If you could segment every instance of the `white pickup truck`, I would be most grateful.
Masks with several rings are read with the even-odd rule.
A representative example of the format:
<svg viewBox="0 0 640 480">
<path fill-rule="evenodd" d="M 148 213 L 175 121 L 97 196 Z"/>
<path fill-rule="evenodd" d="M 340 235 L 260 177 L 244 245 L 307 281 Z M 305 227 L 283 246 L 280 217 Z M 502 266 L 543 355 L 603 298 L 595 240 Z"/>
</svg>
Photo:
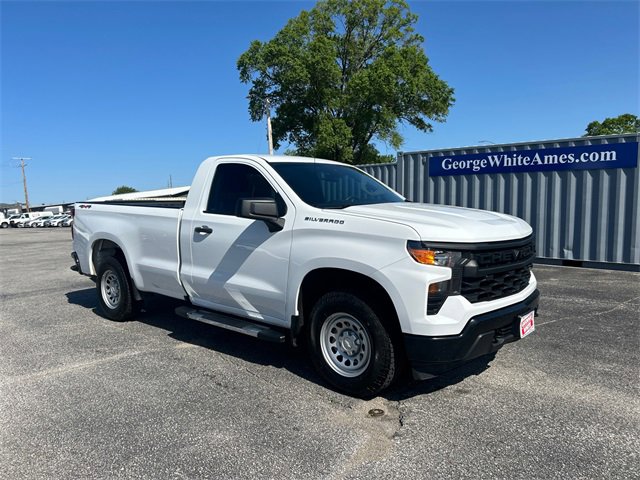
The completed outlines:
<svg viewBox="0 0 640 480">
<path fill-rule="evenodd" d="M 100 309 L 111 320 L 131 319 L 145 291 L 185 300 L 186 304 L 175 311 L 178 315 L 271 341 L 303 343 L 321 376 L 336 388 L 356 396 L 371 397 L 390 385 L 408 363 L 416 378 L 431 378 L 533 332 L 539 293 L 531 268 L 535 253 L 531 227 L 523 220 L 504 214 L 464 208 L 412 203 L 359 169 L 330 161 L 287 156 L 234 155 L 208 158 L 200 165 L 186 198 L 119 200 L 76 203 L 73 231 L 75 270 L 95 278 Z"/>
<path fill-rule="evenodd" d="M 27 223 L 40 218 L 53 216 L 54 215 L 50 212 L 43 211 L 45 212 L 27 212 L 17 216 L 10 217 L 9 222 L 10 227 L 16 227 L 23 228 Z"/>
</svg>

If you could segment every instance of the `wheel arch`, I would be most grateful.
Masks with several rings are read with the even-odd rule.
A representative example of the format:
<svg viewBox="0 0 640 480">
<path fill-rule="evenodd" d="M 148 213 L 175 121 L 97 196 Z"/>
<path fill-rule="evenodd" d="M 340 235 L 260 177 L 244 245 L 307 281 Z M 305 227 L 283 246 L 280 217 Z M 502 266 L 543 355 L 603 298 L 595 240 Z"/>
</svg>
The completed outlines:
<svg viewBox="0 0 640 480">
<path fill-rule="evenodd" d="M 92 243 L 91 252 L 91 265 L 92 273 L 97 273 L 98 268 L 101 258 L 105 256 L 121 256 L 126 265 L 126 256 L 123 249 L 121 248 L 119 244 L 112 240 L 104 238 L 99 238 Z"/>
<path fill-rule="evenodd" d="M 296 309 L 298 315 L 296 324 L 292 326 L 292 335 L 295 337 L 301 333 L 308 322 L 304 320 L 306 314 L 308 316 L 313 306 L 321 296 L 332 291 L 342 291 L 354 294 L 381 313 L 381 320 L 391 326 L 394 333 L 400 333 L 401 329 L 398 312 L 389 293 L 377 280 L 365 274 L 348 269 L 329 267 L 321 267 L 310 271 L 305 275 L 298 290 Z"/>
<path fill-rule="evenodd" d="M 122 266 L 129 278 L 135 300 L 141 300 L 141 295 L 135 283 L 127 258 L 126 252 L 116 241 L 106 238 L 99 238 L 92 243 L 91 252 L 91 267 L 93 276 L 97 274 L 101 257 L 108 256 L 114 257 L 120 261 Z"/>
</svg>

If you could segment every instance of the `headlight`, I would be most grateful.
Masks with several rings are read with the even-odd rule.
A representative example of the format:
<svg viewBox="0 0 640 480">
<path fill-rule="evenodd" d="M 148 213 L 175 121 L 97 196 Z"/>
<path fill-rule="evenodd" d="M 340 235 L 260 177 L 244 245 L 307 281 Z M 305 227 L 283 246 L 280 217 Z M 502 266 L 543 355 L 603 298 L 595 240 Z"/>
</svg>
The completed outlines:
<svg viewBox="0 0 640 480">
<path fill-rule="evenodd" d="M 461 258 L 461 252 L 440 250 L 438 249 L 432 248 L 417 241 L 407 241 L 407 249 L 412 258 L 419 263 L 427 265 L 441 266 L 453 268 Z"/>
<path fill-rule="evenodd" d="M 461 251 L 445 250 L 441 248 L 433 247 L 418 241 L 407 241 L 407 249 L 412 258 L 420 264 L 447 267 L 452 270 L 451 279 L 443 281 L 431 283 L 427 285 L 427 315 L 432 315 L 437 314 L 449 295 L 455 295 L 460 293 L 462 272 L 464 260 Z"/>
</svg>

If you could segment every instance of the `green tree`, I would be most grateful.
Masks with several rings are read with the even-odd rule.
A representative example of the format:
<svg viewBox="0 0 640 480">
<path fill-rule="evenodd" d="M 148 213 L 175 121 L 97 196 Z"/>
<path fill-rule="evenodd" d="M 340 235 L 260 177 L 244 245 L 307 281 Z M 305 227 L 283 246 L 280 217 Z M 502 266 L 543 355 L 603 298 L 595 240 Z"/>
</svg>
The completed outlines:
<svg viewBox="0 0 640 480">
<path fill-rule="evenodd" d="M 606 118 L 603 122 L 595 121 L 588 124 L 585 136 L 610 135 L 628 133 L 636 133 L 640 132 L 640 118 L 635 115 L 626 113 L 613 118 Z"/>
<path fill-rule="evenodd" d="M 129 186 L 123 185 L 118 187 L 112 192 L 112 195 L 124 194 L 129 193 L 133 193 L 139 191 L 134 188 Z"/>
<path fill-rule="evenodd" d="M 452 89 L 433 72 L 422 47 L 423 37 L 413 31 L 418 17 L 411 13 L 405 0 L 321 0 L 309 11 L 303 11 L 267 42 L 253 41 L 248 50 L 240 56 L 237 64 L 241 82 L 251 84 L 248 97 L 250 118 L 256 122 L 264 117 L 266 100 L 275 110 L 272 124 L 274 144 L 277 149 L 283 141 L 295 145 L 297 154 L 327 158 L 349 163 L 373 163 L 386 160 L 370 142 L 375 139 L 399 148 L 404 140 L 398 130 L 399 123 L 406 123 L 426 133 L 434 130 L 430 121 L 444 122 L 454 101 Z"/>
</svg>

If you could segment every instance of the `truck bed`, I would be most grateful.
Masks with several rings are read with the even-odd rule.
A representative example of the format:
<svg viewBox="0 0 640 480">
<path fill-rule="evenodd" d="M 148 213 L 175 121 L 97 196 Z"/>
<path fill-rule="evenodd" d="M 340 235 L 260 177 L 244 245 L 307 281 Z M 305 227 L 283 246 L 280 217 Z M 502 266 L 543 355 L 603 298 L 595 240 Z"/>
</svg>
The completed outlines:
<svg viewBox="0 0 640 480">
<path fill-rule="evenodd" d="M 81 259 L 89 259 L 98 239 L 110 240 L 118 244 L 124 253 L 133 279 L 140 290 L 157 293 L 177 298 L 184 298 L 184 292 L 178 274 L 180 262 L 178 243 L 178 234 L 184 199 L 143 199 L 116 201 L 83 202 L 76 205 L 75 218 L 75 237 L 80 248 L 79 254 Z M 95 274 L 89 265 L 81 265 L 84 272 Z"/>
<path fill-rule="evenodd" d="M 183 208 L 186 201 L 186 197 L 180 197 L 176 198 L 145 198 L 121 200 L 111 200 L 96 202 L 90 201 L 84 203 L 95 203 L 111 205 L 134 206 L 134 207 L 138 206 L 158 208 L 171 208 L 178 209 Z"/>
</svg>

